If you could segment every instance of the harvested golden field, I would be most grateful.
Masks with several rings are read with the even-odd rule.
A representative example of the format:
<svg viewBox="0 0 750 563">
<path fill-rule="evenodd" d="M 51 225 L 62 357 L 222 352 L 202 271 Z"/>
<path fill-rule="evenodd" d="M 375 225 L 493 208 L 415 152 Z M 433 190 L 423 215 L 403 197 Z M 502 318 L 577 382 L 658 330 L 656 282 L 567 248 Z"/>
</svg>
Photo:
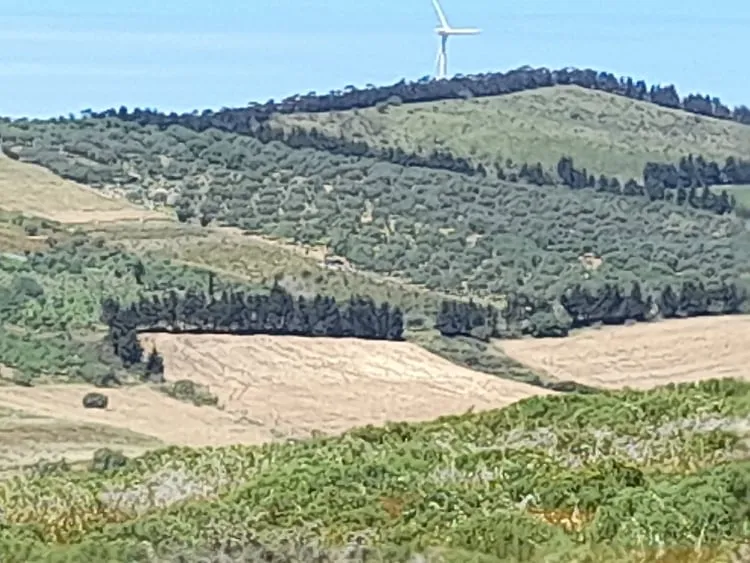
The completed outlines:
<svg viewBox="0 0 750 563">
<path fill-rule="evenodd" d="M 59 177 L 52 172 L 38 165 L 16 161 L 0 154 L 0 210 L 22 213 L 65 223 L 77 223 L 143 220 L 155 218 L 164 218 L 164 214 L 142 208 L 121 199 L 110 198 L 91 188 Z"/>
<path fill-rule="evenodd" d="M 557 86 L 502 96 L 393 106 L 382 112 L 375 108 L 315 114 L 296 113 L 274 115 L 273 124 L 285 128 L 299 126 L 354 140 L 363 140 L 375 146 L 399 147 L 410 152 L 427 153 L 439 148 L 479 162 L 493 164 L 501 158 L 503 165 L 508 157 L 518 164 L 539 162 L 548 167 L 554 167 L 562 155 L 571 156 L 578 165 L 587 167 L 590 172 L 629 179 L 641 177 L 644 165 L 649 161 L 675 161 L 690 153 L 718 160 L 750 153 L 750 128 L 741 124 L 696 115 L 577 86 Z"/>
<path fill-rule="evenodd" d="M 732 377 L 750 379 L 750 347 L 747 342 L 750 331 L 750 316 L 735 316 L 699 317 L 581 331 L 563 339 L 525 339 L 504 341 L 501 346 L 510 357 L 534 369 L 562 379 L 571 379 L 584 384 L 611 389 L 631 388 L 646 389 L 669 383 L 689 382 L 711 378 Z"/>
<path fill-rule="evenodd" d="M 150 334 L 142 340 L 147 351 L 153 343 L 165 359 L 165 377 L 171 381 L 186 378 L 208 387 L 224 406 L 226 415 L 246 421 L 259 435 L 306 437 L 316 430 L 328 434 L 338 433 L 357 426 L 395 421 L 416 421 L 433 419 L 441 415 L 462 413 L 471 408 L 479 410 L 501 407 L 529 396 L 551 393 L 545 389 L 503 379 L 460 367 L 410 343 L 300 337 Z M 174 432 L 189 432 L 198 420 L 172 424 Z M 242 436 L 229 434 L 215 439 L 222 443 L 239 442 Z"/>
<path fill-rule="evenodd" d="M 160 441 L 147 436 L 111 426 L 39 415 L 5 408 L 0 408 L 0 477 L 41 460 L 56 461 L 65 458 L 70 464 L 89 460 L 97 449 L 106 447 L 120 449 L 127 455 L 137 455 L 149 449 L 163 445 Z M 0 393 L 10 389 L 0 388 Z"/>
<path fill-rule="evenodd" d="M 0 387 L 0 407 L 20 412 L 27 416 L 50 417 L 73 424 L 104 425 L 149 437 L 152 444 L 163 443 L 194 446 L 226 445 L 236 443 L 258 443 L 270 440 L 272 436 L 268 430 L 239 421 L 236 415 L 211 407 L 199 407 L 173 398 L 155 389 L 145 386 L 103 390 L 110 400 L 107 409 L 87 409 L 82 406 L 82 396 L 95 389 L 86 385 L 63 384 L 34 387 Z"/>
<path fill-rule="evenodd" d="M 49 450 L 43 441 L 22 459 L 17 446 L 8 456 L 15 466 L 37 460 L 44 452 L 70 460 L 87 458 L 102 443 L 93 444 L 92 431 L 77 433 L 72 429 L 100 425 L 110 426 L 110 434 L 123 431 L 130 436 L 140 436 L 133 447 L 142 449 L 162 443 L 193 446 L 256 444 L 287 438 L 306 438 L 316 431 L 334 435 L 356 426 L 389 422 L 430 420 L 442 415 L 501 407 L 529 396 L 553 393 L 543 389 L 462 368 L 409 343 L 388 343 L 350 339 L 319 339 L 299 337 L 188 335 L 150 334 L 142 340 L 147 350 L 154 344 L 165 359 L 167 381 L 186 379 L 207 386 L 219 400 L 219 407 L 195 405 L 175 399 L 150 386 L 142 386 L 103 390 L 110 400 L 107 409 L 84 409 L 80 400 L 92 387 L 72 384 L 31 387 L 0 387 L 0 407 L 23 414 L 19 421 L 41 418 L 46 422 L 24 429 L 12 424 L 7 432 L 15 436 L 12 443 L 27 444 L 30 436 L 49 433 Z M 130 443 L 100 435 L 112 447 Z"/>
</svg>

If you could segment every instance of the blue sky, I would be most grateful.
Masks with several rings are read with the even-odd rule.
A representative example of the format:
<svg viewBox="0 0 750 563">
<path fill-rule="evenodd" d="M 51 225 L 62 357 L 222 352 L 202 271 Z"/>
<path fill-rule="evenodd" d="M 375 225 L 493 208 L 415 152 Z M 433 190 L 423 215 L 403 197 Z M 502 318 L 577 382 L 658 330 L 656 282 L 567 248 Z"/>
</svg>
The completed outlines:
<svg viewBox="0 0 750 563">
<path fill-rule="evenodd" d="M 176 111 L 233 106 L 311 91 L 325 92 L 348 85 L 389 84 L 402 78 L 415 79 L 433 72 L 437 40 L 433 32 L 436 22 L 429 0 L 71 0 L 0 0 L 0 115 L 45 117 L 125 105 Z M 566 66 L 589 67 L 659 83 L 675 83 L 682 94 L 695 90 L 721 97 L 726 104 L 750 104 L 750 73 L 744 71 L 750 47 L 750 3 L 745 0 L 570 0 L 441 0 L 451 25 L 481 27 L 482 36 L 452 38 L 449 44 L 449 73 L 468 73 L 513 69 L 524 64 L 557 68 Z"/>
</svg>

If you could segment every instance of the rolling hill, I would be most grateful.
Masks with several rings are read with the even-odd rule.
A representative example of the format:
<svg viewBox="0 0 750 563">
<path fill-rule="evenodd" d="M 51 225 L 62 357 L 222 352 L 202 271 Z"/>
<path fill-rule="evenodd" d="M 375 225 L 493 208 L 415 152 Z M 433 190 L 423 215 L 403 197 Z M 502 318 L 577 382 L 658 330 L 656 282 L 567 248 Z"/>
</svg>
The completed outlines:
<svg viewBox="0 0 750 563">
<path fill-rule="evenodd" d="M 374 146 L 400 148 L 408 153 L 428 154 L 437 148 L 491 167 L 511 160 L 517 165 L 539 163 L 552 170 L 562 156 L 569 156 L 593 173 L 617 177 L 623 181 L 641 177 L 647 162 L 674 162 L 691 153 L 718 160 L 750 154 L 750 127 L 705 116 L 700 116 L 613 94 L 574 86 L 556 86 L 501 96 L 396 105 L 332 112 L 274 114 L 270 121 L 271 125 L 288 130 L 296 126 L 309 131 L 314 128 L 329 136 L 364 142 Z"/>
<path fill-rule="evenodd" d="M 150 204 L 171 203 L 181 220 L 238 227 L 247 232 L 326 249 L 326 253 L 345 258 L 356 269 L 394 278 L 457 298 L 482 297 L 502 307 L 506 294 L 518 292 L 547 300 L 577 283 L 601 284 L 618 283 L 625 293 L 636 280 L 651 293 L 687 281 L 704 284 L 743 283 L 747 278 L 750 234 L 735 215 L 713 215 L 677 202 L 559 186 L 546 188 L 420 167 L 403 166 L 363 157 L 340 156 L 313 149 L 294 149 L 277 142 L 265 143 L 250 137 L 210 129 L 203 133 L 176 126 L 163 130 L 112 119 L 4 127 L 2 132 L 22 158 L 39 163 L 61 174 L 85 179 L 93 186 L 122 189 L 131 200 Z M 592 269 L 584 259 L 592 254 L 598 266 Z"/>
<path fill-rule="evenodd" d="M 339 560 L 344 550 L 353 561 L 550 561 L 700 562 L 741 560 L 750 542 L 748 462 L 750 403 L 744 346 L 750 290 L 750 234 L 740 208 L 705 187 L 711 177 L 739 196 L 750 139 L 750 111 L 696 95 L 681 100 L 672 87 L 653 87 L 594 71 L 521 69 L 509 73 L 288 98 L 283 102 L 177 116 L 124 108 L 76 119 L 0 121 L 0 295 L 0 559 L 5 562 L 108 560 L 153 563 L 167 561 Z M 85 408 L 81 397 L 92 390 L 109 397 L 107 408 Z M 496 164 L 518 176 L 501 178 L 490 169 Z M 621 179 L 591 182 L 582 171 Z M 649 162 L 653 174 L 628 184 Z M 520 173 L 537 161 L 548 170 Z M 131 459 L 101 448 L 122 449 Z"/>
</svg>

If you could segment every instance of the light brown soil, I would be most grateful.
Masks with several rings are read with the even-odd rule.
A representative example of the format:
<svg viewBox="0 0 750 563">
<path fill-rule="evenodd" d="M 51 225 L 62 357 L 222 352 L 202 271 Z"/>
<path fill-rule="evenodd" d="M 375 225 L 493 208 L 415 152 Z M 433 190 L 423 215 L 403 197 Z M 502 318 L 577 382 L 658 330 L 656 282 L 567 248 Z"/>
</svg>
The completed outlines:
<svg viewBox="0 0 750 563">
<path fill-rule="evenodd" d="M 356 426 L 394 421 L 415 421 L 432 419 L 441 415 L 462 413 L 473 407 L 477 410 L 501 407 L 526 397 L 551 393 L 540 388 L 505 380 L 459 367 L 409 343 L 370 342 L 352 339 L 317 339 L 300 337 L 184 335 L 155 334 L 143 339 L 146 350 L 154 343 L 165 358 L 166 378 L 171 381 L 186 379 L 209 386 L 225 409 L 193 406 L 146 387 L 106 390 L 111 405 L 106 410 L 84 409 L 80 400 L 89 388 L 75 385 L 46 386 L 36 388 L 0 387 L 0 405 L 40 416 L 52 416 L 69 421 L 106 424 L 155 437 L 167 443 L 196 446 L 267 442 L 288 437 L 305 438 L 315 430 L 325 433 L 337 433 Z"/>
<path fill-rule="evenodd" d="M 170 444 L 198 446 L 238 443 L 255 443 L 269 440 L 272 436 L 267 430 L 238 422 L 236 416 L 213 407 L 199 407 L 172 398 L 155 389 L 144 386 L 104 390 L 109 399 L 108 409 L 84 409 L 81 403 L 83 396 L 92 389 L 89 385 L 47 385 L 33 388 L 17 387 L 0 387 L 0 407 L 10 408 L 30 415 L 53 418 L 74 423 L 102 424 L 152 437 Z"/>
<path fill-rule="evenodd" d="M 500 345 L 510 357 L 538 371 L 544 371 L 560 379 L 571 379 L 581 383 L 612 389 L 627 387 L 645 389 L 673 382 L 686 382 L 725 377 L 750 378 L 750 339 L 750 316 L 721 316 L 673 320 L 616 327 L 605 327 L 598 330 L 586 330 L 562 339 L 526 339 L 505 341 Z"/>
<path fill-rule="evenodd" d="M 137 455 L 151 448 L 158 447 L 161 443 L 153 438 L 106 425 L 64 420 L 0 408 L 0 477 L 11 474 L 20 468 L 40 460 L 55 461 L 64 458 L 71 464 L 90 460 L 97 449 L 106 447 L 118 449 L 127 455 Z"/>
<path fill-rule="evenodd" d="M 242 414 L 276 433 L 302 437 L 315 430 L 327 433 L 337 433 L 356 426 L 394 421 L 415 421 L 432 419 L 441 415 L 461 413 L 473 407 L 477 410 L 501 407 L 526 397 L 549 393 L 539 388 L 491 376 L 460 367 L 410 343 L 300 337 L 189 335 L 152 334 L 143 340 L 147 351 L 153 343 L 164 356 L 167 380 L 187 378 L 209 387 L 229 412 Z"/>
<path fill-rule="evenodd" d="M 110 198 L 93 189 L 77 183 L 63 179 L 41 166 L 12 160 L 0 154 L 0 210 L 22 213 L 65 223 L 79 223 L 141 220 L 163 218 L 164 214 L 142 208 L 118 198 Z"/>
</svg>

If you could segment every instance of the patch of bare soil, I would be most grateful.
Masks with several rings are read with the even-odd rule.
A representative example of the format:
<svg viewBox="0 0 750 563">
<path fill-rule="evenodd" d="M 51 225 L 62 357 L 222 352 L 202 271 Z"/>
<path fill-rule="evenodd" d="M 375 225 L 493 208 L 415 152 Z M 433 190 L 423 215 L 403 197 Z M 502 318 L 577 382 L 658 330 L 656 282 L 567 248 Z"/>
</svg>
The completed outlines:
<svg viewBox="0 0 750 563">
<path fill-rule="evenodd" d="M 119 198 L 110 198 L 98 191 L 75 182 L 63 179 L 41 166 L 15 161 L 0 154 L 0 209 L 12 212 L 18 212 L 70 224 L 96 222 L 107 222 L 141 220 L 164 218 L 164 214 L 139 207 Z"/>
<path fill-rule="evenodd" d="M 750 334 L 750 316 L 719 316 L 694 318 L 585 330 L 565 338 L 507 340 L 500 344 L 507 355 L 537 371 L 542 371 L 562 380 L 571 379 L 581 383 L 608 389 L 629 388 L 645 389 L 673 382 L 678 383 L 725 377 L 750 378 L 750 349 L 748 338 Z"/>
<path fill-rule="evenodd" d="M 473 407 L 477 410 L 501 407 L 529 396 L 550 393 L 540 388 L 506 380 L 460 367 L 410 343 L 300 337 L 150 334 L 143 340 L 147 351 L 153 343 L 165 358 L 166 378 L 172 381 L 185 378 L 207 386 L 225 408 L 225 414 L 252 426 L 260 439 L 262 435 L 304 437 L 316 430 L 328 434 L 341 432 L 353 427 L 390 421 L 416 421 L 433 419 L 441 415 L 462 413 Z M 227 432 L 223 437 L 217 436 L 215 441 L 225 443 L 238 441 L 240 436 Z M 183 430 L 186 434 L 197 422 L 185 421 Z M 184 424 L 173 424 L 176 432 Z"/>
</svg>

